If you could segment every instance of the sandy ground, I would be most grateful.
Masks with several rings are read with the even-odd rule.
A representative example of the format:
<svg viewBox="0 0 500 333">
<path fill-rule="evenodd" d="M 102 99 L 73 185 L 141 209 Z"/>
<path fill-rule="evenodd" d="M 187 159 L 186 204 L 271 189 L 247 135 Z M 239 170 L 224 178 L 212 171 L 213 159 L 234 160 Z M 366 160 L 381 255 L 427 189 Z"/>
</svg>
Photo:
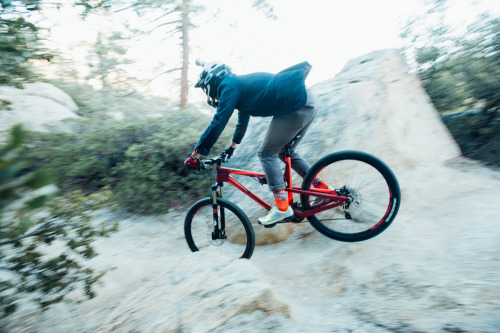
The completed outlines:
<svg viewBox="0 0 500 333">
<path fill-rule="evenodd" d="M 279 332 L 500 332 L 500 235 L 497 230 L 500 222 L 500 173 L 471 162 L 458 159 L 443 166 L 431 166 L 408 170 L 395 170 L 402 188 L 402 205 L 396 221 L 383 233 L 374 239 L 359 243 L 344 243 L 331 240 L 319 234 L 308 224 L 294 225 L 294 233 L 282 243 L 257 247 L 251 260 L 240 260 L 200 253 L 191 254 L 182 235 L 183 211 L 155 217 L 129 216 L 121 222 L 121 230 L 108 239 L 98 241 L 97 246 L 101 255 L 90 262 L 94 267 L 104 269 L 114 268 L 105 277 L 96 298 L 80 304 L 61 304 L 42 314 L 26 310 L 3 322 L 6 332 L 254 332 L 262 331 Z"/>
</svg>

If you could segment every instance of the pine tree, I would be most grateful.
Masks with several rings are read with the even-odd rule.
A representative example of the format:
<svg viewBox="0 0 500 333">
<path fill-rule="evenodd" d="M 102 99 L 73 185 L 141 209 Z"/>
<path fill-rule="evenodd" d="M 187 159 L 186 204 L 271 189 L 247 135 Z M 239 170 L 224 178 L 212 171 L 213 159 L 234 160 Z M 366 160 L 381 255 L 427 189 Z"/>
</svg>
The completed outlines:
<svg viewBox="0 0 500 333">
<path fill-rule="evenodd" d="M 188 106 L 188 93 L 189 87 L 188 78 L 189 64 L 190 44 L 189 33 L 193 25 L 191 19 L 192 16 L 199 12 L 203 11 L 203 7 L 194 4 L 193 0 L 145 0 L 139 2 L 135 1 L 124 9 L 134 9 L 138 11 L 145 11 L 153 9 L 161 14 L 152 21 L 158 22 L 155 29 L 169 27 L 174 27 L 164 33 L 167 35 L 172 33 L 175 35 L 180 35 L 181 43 L 181 66 L 177 68 L 170 68 L 159 75 L 170 73 L 174 71 L 181 71 L 180 78 L 180 108 L 185 110 Z M 252 0 L 253 6 L 264 13 L 269 19 L 275 19 L 276 17 L 273 12 L 273 7 L 265 0 Z"/>
<path fill-rule="evenodd" d="M 2 11 L 0 14 L 0 69 L 0 85 L 11 85 L 20 87 L 24 81 L 34 80 L 37 76 L 33 73 L 31 60 L 50 60 L 53 56 L 44 49 L 40 47 L 38 37 L 38 30 L 36 26 L 26 20 L 22 17 L 15 18 L 7 17 Z"/>
</svg>

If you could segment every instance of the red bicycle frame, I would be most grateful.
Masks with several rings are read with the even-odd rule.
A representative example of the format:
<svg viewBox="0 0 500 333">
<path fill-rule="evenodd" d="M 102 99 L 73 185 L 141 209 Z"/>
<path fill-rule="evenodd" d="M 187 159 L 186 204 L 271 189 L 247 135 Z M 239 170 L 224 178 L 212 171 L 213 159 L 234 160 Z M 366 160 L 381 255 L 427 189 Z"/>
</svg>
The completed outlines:
<svg viewBox="0 0 500 333">
<path fill-rule="evenodd" d="M 286 189 L 290 206 L 293 208 L 295 215 L 304 218 L 313 215 L 322 211 L 341 206 L 350 199 L 349 197 L 337 195 L 337 194 L 325 189 L 314 189 L 304 190 L 299 187 L 292 186 L 291 165 L 291 157 L 285 155 L 285 164 L 284 177 L 286 185 Z M 264 184 L 265 174 L 261 173 L 242 170 L 223 167 L 217 162 L 216 173 L 216 179 L 218 186 L 222 188 L 224 181 L 232 185 L 259 204 L 261 206 L 267 210 L 271 210 L 272 206 L 260 197 L 249 190 L 239 182 L 232 177 L 232 175 L 238 175 L 256 178 L 260 183 Z M 293 193 L 303 194 L 326 199 L 321 205 L 313 205 L 308 211 L 299 211 L 293 204 Z"/>
</svg>

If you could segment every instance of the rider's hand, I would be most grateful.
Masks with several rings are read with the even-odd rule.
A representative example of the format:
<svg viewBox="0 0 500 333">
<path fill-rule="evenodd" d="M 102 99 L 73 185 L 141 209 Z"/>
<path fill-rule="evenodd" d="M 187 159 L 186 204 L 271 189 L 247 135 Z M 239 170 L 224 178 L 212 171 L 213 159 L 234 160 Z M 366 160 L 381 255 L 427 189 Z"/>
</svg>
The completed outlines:
<svg viewBox="0 0 500 333">
<path fill-rule="evenodd" d="M 227 162 L 232 155 L 233 155 L 235 148 L 234 148 L 230 146 L 229 147 L 222 151 L 221 153 L 221 157 L 223 157 L 225 162 Z"/>
<path fill-rule="evenodd" d="M 190 170 L 198 170 L 200 167 L 200 160 L 198 159 L 194 159 L 191 157 L 189 157 L 184 163 L 187 169 Z"/>
</svg>

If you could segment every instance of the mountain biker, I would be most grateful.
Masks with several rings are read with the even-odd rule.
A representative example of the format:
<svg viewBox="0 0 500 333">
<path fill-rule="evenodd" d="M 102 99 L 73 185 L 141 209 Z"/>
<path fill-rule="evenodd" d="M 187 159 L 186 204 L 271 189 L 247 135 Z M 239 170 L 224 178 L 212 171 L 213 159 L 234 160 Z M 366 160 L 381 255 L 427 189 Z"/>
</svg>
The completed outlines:
<svg viewBox="0 0 500 333">
<path fill-rule="evenodd" d="M 258 156 L 262 165 L 270 189 L 274 194 L 276 207 L 273 207 L 267 215 L 258 219 L 259 224 L 268 225 L 293 215 L 293 211 L 288 202 L 288 197 L 281 167 L 278 161 L 278 157 L 284 162 L 284 147 L 298 135 L 300 135 L 292 147 L 291 166 L 302 178 L 311 167 L 295 150 L 297 146 L 315 117 L 317 110 L 315 99 L 305 85 L 305 81 L 311 69 L 311 65 L 306 61 L 288 68 L 276 74 L 259 72 L 245 75 L 237 75 L 233 74 L 230 67 L 220 62 L 212 62 L 205 65 L 195 86 L 200 88 L 207 94 L 207 103 L 217 109 L 212 121 L 203 134 L 190 157 L 185 162 L 186 167 L 191 170 L 199 169 L 201 155 L 207 155 L 225 127 L 235 109 L 238 109 L 238 120 L 231 144 L 222 152 L 223 156 L 231 157 L 237 145 L 241 143 L 244 136 L 251 116 L 260 117 L 273 117 L 258 151 Z M 325 188 L 329 187 L 318 178 L 315 182 L 315 187 Z"/>
</svg>

